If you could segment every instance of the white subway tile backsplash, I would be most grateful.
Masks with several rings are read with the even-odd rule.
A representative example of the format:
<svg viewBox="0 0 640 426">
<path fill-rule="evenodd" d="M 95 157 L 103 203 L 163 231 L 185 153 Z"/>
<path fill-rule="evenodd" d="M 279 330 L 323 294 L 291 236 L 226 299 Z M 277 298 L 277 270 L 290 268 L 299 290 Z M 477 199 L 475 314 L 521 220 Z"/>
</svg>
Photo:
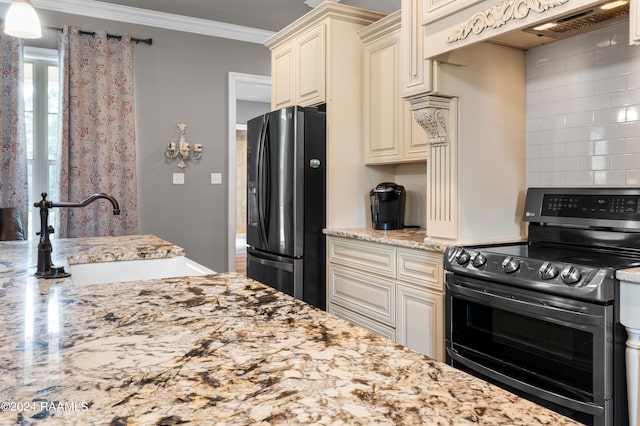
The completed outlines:
<svg viewBox="0 0 640 426">
<path fill-rule="evenodd" d="M 547 144 L 552 142 L 553 135 L 553 131 L 540 131 L 538 132 L 531 132 L 526 135 L 527 145 L 538 145 Z"/>
<path fill-rule="evenodd" d="M 640 46 L 628 46 L 628 23 L 623 23 L 530 49 L 526 53 L 527 139 L 527 186 L 594 185 L 640 185 Z"/>
<path fill-rule="evenodd" d="M 595 94 L 605 94 L 623 91 L 627 90 L 627 79 L 625 75 L 614 75 L 614 76 L 600 80 L 594 83 L 594 90 Z"/>
<path fill-rule="evenodd" d="M 611 131 L 611 138 L 630 138 L 637 137 L 640 133 L 640 121 L 627 121 L 625 122 L 612 124 L 610 127 Z"/>
<path fill-rule="evenodd" d="M 629 153 L 640 153 L 640 134 L 638 137 L 634 138 L 624 139 L 620 141 L 625 143 L 626 151 L 624 152 Z M 640 168 L 640 165 L 637 167 Z"/>
<path fill-rule="evenodd" d="M 574 83 L 568 84 L 566 92 L 567 96 L 573 98 L 577 98 L 595 95 L 596 93 L 596 83 L 592 81 L 583 81 L 585 82 Z"/>
<path fill-rule="evenodd" d="M 627 79 L 627 89 L 631 89 L 640 88 L 640 72 L 630 72 L 632 73 L 626 75 Z M 529 94 L 526 95 L 529 96 Z"/>
<path fill-rule="evenodd" d="M 627 145 L 624 140 L 617 139 L 619 140 L 600 140 L 594 142 L 594 154 L 598 155 L 623 154 L 627 152 Z"/>
<path fill-rule="evenodd" d="M 640 87 L 635 89 L 628 89 L 624 91 L 610 94 L 610 107 L 624 106 L 628 106 L 632 105 L 637 104 L 640 99 Z"/>
<path fill-rule="evenodd" d="M 609 124 L 617 122 L 622 122 L 626 121 L 626 107 L 618 107 L 616 108 L 603 109 L 594 111 L 594 124 Z"/>
<path fill-rule="evenodd" d="M 589 171 L 587 172 L 566 172 L 566 185 L 577 186 L 588 186 L 594 184 L 594 172 Z"/>
<path fill-rule="evenodd" d="M 533 159 L 540 158 L 541 152 L 541 146 L 539 145 L 527 145 L 526 150 L 526 159 Z"/>
<path fill-rule="evenodd" d="M 596 63 L 595 58 L 594 52 L 589 52 L 570 56 L 566 58 L 566 64 L 564 68 L 567 72 L 592 66 Z"/>
<path fill-rule="evenodd" d="M 626 173 L 623 171 L 615 171 L 608 170 L 604 171 L 594 171 L 594 184 L 597 185 L 618 186 L 622 186 L 626 185 Z"/>
<path fill-rule="evenodd" d="M 606 65 L 610 63 L 626 59 L 627 53 L 627 48 L 626 44 L 617 44 L 619 45 L 614 45 L 604 48 L 600 48 L 594 52 L 594 63 L 597 65 Z"/>
<path fill-rule="evenodd" d="M 626 153 L 628 154 L 616 155 L 610 155 L 611 169 L 616 170 L 629 170 L 636 169 L 640 168 L 640 154 L 633 153 Z"/>
<path fill-rule="evenodd" d="M 594 118 L 594 111 L 584 111 L 582 112 L 574 113 L 566 115 L 564 120 L 566 127 L 570 127 L 589 126 L 593 125 L 595 121 Z"/>
<path fill-rule="evenodd" d="M 580 158 L 583 158 L 578 156 L 572 157 L 561 157 L 549 158 L 545 159 L 549 162 L 552 162 L 553 166 L 553 171 L 558 172 L 575 171 L 579 171 L 581 168 Z"/>
<path fill-rule="evenodd" d="M 626 173 L 626 185 L 631 186 L 640 186 L 640 170 L 627 170 Z"/>
</svg>

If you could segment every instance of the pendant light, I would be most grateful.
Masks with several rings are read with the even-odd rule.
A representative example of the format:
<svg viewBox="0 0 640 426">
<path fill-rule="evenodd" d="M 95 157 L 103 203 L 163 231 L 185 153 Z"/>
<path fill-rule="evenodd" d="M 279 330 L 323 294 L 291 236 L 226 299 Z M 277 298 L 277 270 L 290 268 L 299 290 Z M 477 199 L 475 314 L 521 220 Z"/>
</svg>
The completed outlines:
<svg viewBox="0 0 640 426">
<path fill-rule="evenodd" d="M 42 37 L 40 21 L 36 12 L 32 5 L 30 0 L 13 0 L 5 18 L 4 29 L 5 34 L 16 37 L 33 39 Z"/>
</svg>

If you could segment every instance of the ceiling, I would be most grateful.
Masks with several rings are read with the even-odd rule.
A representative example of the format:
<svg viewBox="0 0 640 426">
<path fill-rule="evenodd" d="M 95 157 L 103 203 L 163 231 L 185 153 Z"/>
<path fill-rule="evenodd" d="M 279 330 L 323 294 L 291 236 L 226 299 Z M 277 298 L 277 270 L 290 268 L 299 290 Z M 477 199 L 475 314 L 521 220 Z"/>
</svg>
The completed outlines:
<svg viewBox="0 0 640 426">
<path fill-rule="evenodd" d="M 269 31 L 276 32 L 310 11 L 315 6 L 319 4 L 324 0 L 178 0 L 101 0 L 101 2 L 147 10 L 184 16 Z M 268 86 L 245 83 L 238 83 L 236 88 L 238 100 L 269 103 L 271 94 Z M 400 0 L 328 0 L 337 1 L 346 5 L 372 10 L 384 13 L 391 13 L 400 9 Z"/>
<path fill-rule="evenodd" d="M 33 0 L 34 7 L 60 12 L 165 28 L 262 44 L 267 38 L 307 13 L 325 0 L 63 0 Z M 328 0 L 351 6 L 389 14 L 400 9 L 402 0 Z M 270 102 L 270 90 L 268 86 L 245 84 L 237 84 L 237 99 L 258 102 Z M 0 0 L 0 3 L 11 3 L 12 0 Z"/>
<path fill-rule="evenodd" d="M 177 0 L 102 0 L 103 3 L 109 3 L 173 14 L 232 24 L 271 31 L 278 31 L 308 12 L 313 8 L 307 4 L 319 4 L 320 0 Z M 341 0 L 340 3 L 356 7 L 390 13 L 400 9 L 400 0 Z"/>
</svg>

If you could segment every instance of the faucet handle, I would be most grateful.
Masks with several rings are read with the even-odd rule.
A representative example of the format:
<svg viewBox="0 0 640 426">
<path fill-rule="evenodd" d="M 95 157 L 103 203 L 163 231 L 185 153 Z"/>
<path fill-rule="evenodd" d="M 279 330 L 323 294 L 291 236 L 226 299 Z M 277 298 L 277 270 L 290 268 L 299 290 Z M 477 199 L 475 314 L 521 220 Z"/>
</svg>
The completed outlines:
<svg viewBox="0 0 640 426">
<path fill-rule="evenodd" d="M 55 231 L 53 227 L 54 226 L 49 225 L 47 229 L 48 234 L 53 234 Z M 35 233 L 37 236 L 41 236 L 42 234 L 43 233 L 39 231 Z"/>
</svg>

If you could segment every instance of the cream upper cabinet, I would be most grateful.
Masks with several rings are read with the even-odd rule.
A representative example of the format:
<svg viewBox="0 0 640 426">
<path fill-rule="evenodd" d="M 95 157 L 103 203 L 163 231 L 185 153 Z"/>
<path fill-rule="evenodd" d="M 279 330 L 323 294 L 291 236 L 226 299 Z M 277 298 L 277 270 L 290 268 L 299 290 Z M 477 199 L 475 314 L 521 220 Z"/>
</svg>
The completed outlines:
<svg viewBox="0 0 640 426">
<path fill-rule="evenodd" d="M 421 11 L 422 23 L 427 24 L 441 18 L 472 6 L 483 1 L 484 0 L 422 0 L 424 3 Z"/>
<path fill-rule="evenodd" d="M 413 119 L 409 105 L 401 96 L 402 82 L 400 72 L 401 41 L 400 10 L 363 29 L 359 33 L 364 43 L 363 62 L 363 135 L 364 139 L 363 160 L 365 164 L 383 164 L 425 160 L 427 151 L 426 134 Z"/>
<path fill-rule="evenodd" d="M 327 310 L 333 314 L 440 361 L 444 361 L 444 276 L 442 254 L 418 249 L 400 248 L 390 245 L 331 236 L 327 240 Z"/>
<path fill-rule="evenodd" d="M 295 66 L 294 47 L 292 42 L 272 51 L 272 75 L 276 75 L 280 76 L 278 84 L 272 84 L 272 108 L 277 109 L 295 104 Z"/>
<path fill-rule="evenodd" d="M 429 0 L 401 0 L 401 64 L 400 71 L 402 75 L 402 95 L 405 99 L 431 92 L 434 90 L 433 77 L 435 62 L 424 58 L 424 44 L 425 40 L 422 20 L 423 8 L 424 2 Z"/>
<path fill-rule="evenodd" d="M 272 51 L 272 75 L 278 78 L 273 80 L 272 91 L 272 109 L 278 109 L 293 105 L 310 106 L 325 103 L 325 24 L 322 23 L 305 31 L 293 40 L 277 48 Z"/>
<path fill-rule="evenodd" d="M 386 16 L 385 14 L 353 7 L 334 2 L 324 2 L 268 39 L 265 44 L 272 52 L 272 109 L 279 109 L 290 105 L 313 106 L 322 104 L 326 114 L 326 165 L 327 169 L 326 192 L 326 226 L 335 228 L 365 226 L 369 215 L 368 199 L 363 195 L 378 183 L 387 179 L 383 171 L 365 169 L 362 162 L 363 139 L 362 85 L 363 67 L 363 45 L 357 31 Z"/>
</svg>

